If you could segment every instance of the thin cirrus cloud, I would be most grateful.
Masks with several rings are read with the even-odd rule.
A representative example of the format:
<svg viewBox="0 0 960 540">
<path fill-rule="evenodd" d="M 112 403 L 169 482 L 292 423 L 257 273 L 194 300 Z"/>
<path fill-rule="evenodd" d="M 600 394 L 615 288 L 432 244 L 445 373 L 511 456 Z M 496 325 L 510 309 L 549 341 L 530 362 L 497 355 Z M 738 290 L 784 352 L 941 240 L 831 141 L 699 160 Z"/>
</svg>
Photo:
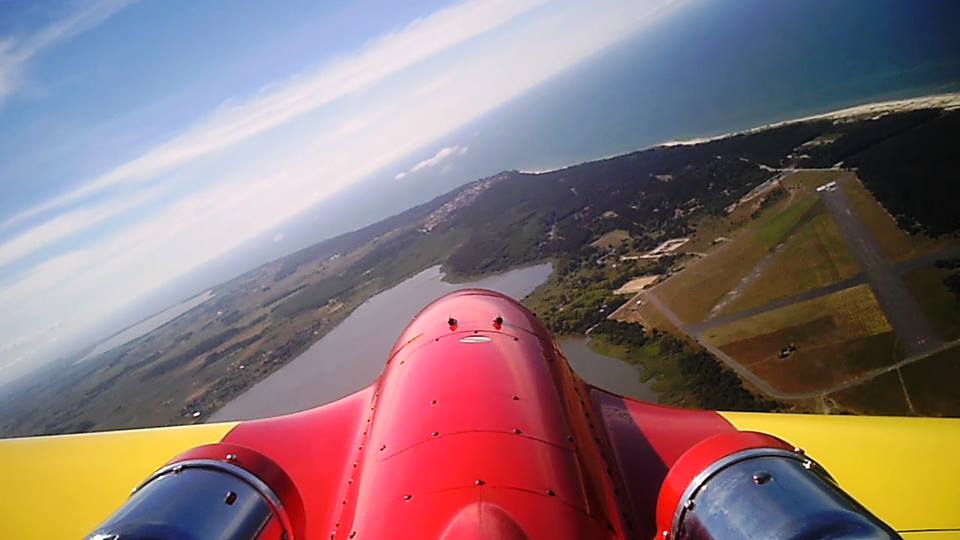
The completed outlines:
<svg viewBox="0 0 960 540">
<path fill-rule="evenodd" d="M 402 30 L 384 36 L 368 44 L 358 53 L 331 63 L 315 71 L 303 73 L 273 90 L 265 92 L 241 103 L 225 105 L 184 133 L 151 150 L 64 194 L 21 212 L 8 219 L 0 227 L 14 225 L 34 216 L 63 206 L 123 183 L 150 181 L 162 173 L 191 161 L 233 146 L 261 133 L 275 128 L 346 95 L 366 88 L 403 69 L 433 56 L 458 44 L 498 27 L 543 4 L 547 0 L 471 0 L 436 12 L 412 23 Z"/>
<path fill-rule="evenodd" d="M 24 83 L 24 72 L 29 61 L 46 50 L 98 25 L 136 0 L 92 0 L 78 4 L 78 9 L 34 33 L 20 38 L 6 38 L 0 42 L 0 105 Z"/>
<path fill-rule="evenodd" d="M 374 42 L 316 72 L 280 83 L 267 93 L 214 112 L 178 136 L 105 175 L 116 182 L 86 188 L 48 206 L 48 211 L 69 203 L 72 209 L 48 221 L 49 229 L 27 230 L 50 244 L 64 244 L 71 232 L 97 227 L 137 205 L 152 207 L 140 220 L 99 235 L 96 240 L 40 262 L 15 282 L 0 286 L 0 343 L 18 343 L 16 357 L 28 354 L 38 362 L 94 336 L 98 324 L 140 296 L 255 237 L 329 197 L 333 193 L 428 147 L 465 125 L 641 28 L 658 5 L 605 0 L 601 9 L 576 2 L 530 11 L 538 2 L 525 3 L 527 18 L 511 26 L 503 12 L 479 25 L 480 2 L 470 2 L 440 11 Z M 393 61 L 398 41 L 434 50 L 437 41 L 454 46 L 477 34 L 477 28 L 494 28 L 492 20 L 499 21 L 499 31 L 458 50 L 456 63 L 436 58 L 389 80 L 390 93 L 365 97 L 356 111 L 324 106 L 334 91 L 318 83 L 312 90 L 327 97 L 312 97 L 304 85 L 321 74 L 355 72 Z M 469 151 L 466 145 L 445 146 L 405 171 L 405 175 L 447 165 Z M 159 186 L 166 189 L 169 178 L 193 187 L 162 206 L 152 204 L 157 194 L 132 179 L 153 180 L 159 176 L 165 179 Z M 140 193 L 141 201 L 102 194 L 94 206 L 81 198 L 131 181 L 122 193 Z M 224 147 L 213 141 L 232 126 L 247 134 Z M 24 255 L 26 240 L 17 248 L 0 246 L 0 256 L 12 261 Z M 56 313 L 56 339 L 32 337 L 48 324 Z M 338 95 L 365 94 L 356 86 L 340 86 Z M 29 359 L 4 373 L 4 378 L 36 363 Z M 423 85 L 433 72 L 440 72 L 444 83 Z M 205 151 L 197 153 L 182 141 L 196 140 Z M 462 20 L 466 29 L 436 22 Z M 251 141 L 254 132 L 269 134 Z M 373 50 L 384 57 L 372 58 Z"/>
<path fill-rule="evenodd" d="M 373 84 L 394 72 L 498 26 L 539 5 L 546 0 L 527 0 L 516 2 L 476 0 L 442 10 L 412 23 L 402 30 L 382 37 L 368 44 L 359 55 L 341 59 L 314 72 L 302 74 L 269 92 L 257 96 L 242 103 L 223 107 L 181 134 L 140 156 L 73 190 L 10 217 L 0 226 L 0 230 L 13 226 L 40 214 L 54 210 L 123 183 L 154 181 L 161 174 L 173 168 L 241 143 L 249 138 L 293 120 L 334 100 Z M 115 204 L 108 203 L 95 211 L 82 209 L 61 215 L 0 245 L 0 267 L 13 262 L 56 241 L 75 235 L 129 208 L 123 200 Z M 40 50 L 92 26 L 127 5 L 131 1 L 110 0 L 95 3 L 85 10 L 39 33 L 21 56 L 28 57 Z M 372 120 L 346 122 L 342 128 L 346 135 L 368 126 Z M 0 62 L 3 57 L 3 49 L 0 43 Z"/>
<path fill-rule="evenodd" d="M 158 188 L 124 196 L 107 202 L 85 207 L 59 215 L 51 220 L 30 229 L 0 244 L 0 268 L 41 251 L 82 231 L 92 228 L 143 204 L 153 198 L 159 192 Z"/>
</svg>

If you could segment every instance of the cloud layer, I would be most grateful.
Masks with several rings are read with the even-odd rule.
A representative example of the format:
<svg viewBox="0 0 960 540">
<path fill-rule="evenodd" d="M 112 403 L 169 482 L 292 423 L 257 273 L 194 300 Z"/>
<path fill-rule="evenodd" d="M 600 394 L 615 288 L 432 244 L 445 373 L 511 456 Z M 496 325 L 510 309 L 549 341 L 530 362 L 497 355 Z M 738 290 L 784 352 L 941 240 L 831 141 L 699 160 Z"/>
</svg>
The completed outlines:
<svg viewBox="0 0 960 540">
<path fill-rule="evenodd" d="M 403 159 L 421 159 L 396 178 L 446 166 L 469 151 L 466 145 L 446 146 L 434 152 L 438 140 L 640 28 L 659 4 L 604 0 L 597 4 L 535 0 L 471 0 L 436 12 L 374 40 L 354 52 L 244 97 L 229 97 L 219 106 L 164 142 L 57 197 L 8 218 L 0 228 L 8 238 L 0 243 L 0 267 L 40 259 L 0 288 L 0 351 L 6 346 L 10 357 L 23 359 L 16 367 L 0 360 L 0 378 L 87 339 L 101 321 L 161 285 L 277 226 L 348 186 Z M 91 241 L 74 240 L 96 231 Z"/>
<path fill-rule="evenodd" d="M 48 49 L 94 27 L 135 1 L 136 0 L 91 0 L 78 4 L 79 9 L 54 22 L 31 35 L 19 38 L 8 38 L 0 40 L 0 105 L 21 86 L 24 79 L 24 71 L 28 62 L 36 56 Z"/>
</svg>

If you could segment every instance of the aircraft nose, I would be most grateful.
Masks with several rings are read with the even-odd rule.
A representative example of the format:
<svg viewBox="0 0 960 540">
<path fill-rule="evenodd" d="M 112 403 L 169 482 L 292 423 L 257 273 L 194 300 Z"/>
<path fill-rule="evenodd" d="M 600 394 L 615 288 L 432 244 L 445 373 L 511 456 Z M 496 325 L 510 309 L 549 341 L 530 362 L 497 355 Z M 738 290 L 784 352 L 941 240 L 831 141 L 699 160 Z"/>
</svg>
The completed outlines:
<svg viewBox="0 0 960 540">
<path fill-rule="evenodd" d="M 424 308 L 407 327 L 396 342 L 391 352 L 391 357 L 413 339 L 431 336 L 429 339 L 455 331 L 497 331 L 523 332 L 540 336 L 549 336 L 538 321 L 523 307 L 516 301 L 507 296 L 497 292 L 483 289 L 462 289 L 443 296 Z"/>
<path fill-rule="evenodd" d="M 504 540 L 525 540 L 529 538 L 515 520 L 502 508 L 496 505 L 481 502 L 464 507 L 450 522 L 447 528 L 441 536 L 441 540 L 477 540 L 494 538 Z"/>
</svg>

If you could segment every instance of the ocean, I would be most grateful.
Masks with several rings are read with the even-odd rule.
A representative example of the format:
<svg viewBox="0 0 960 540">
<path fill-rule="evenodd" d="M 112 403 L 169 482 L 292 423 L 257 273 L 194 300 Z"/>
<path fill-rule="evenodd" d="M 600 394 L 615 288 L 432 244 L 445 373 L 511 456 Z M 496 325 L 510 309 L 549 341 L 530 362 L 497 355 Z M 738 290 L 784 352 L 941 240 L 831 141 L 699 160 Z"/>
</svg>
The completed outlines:
<svg viewBox="0 0 960 540">
<path fill-rule="evenodd" d="M 868 3 L 821 0 L 786 2 L 763 0 L 686 0 L 668 17 L 659 19 L 633 37 L 586 60 L 482 118 L 447 135 L 337 195 L 158 292 L 137 310 L 154 312 L 170 298 L 185 298 L 266 262 L 322 240 L 376 222 L 471 181 L 505 170 L 546 170 L 636 150 L 668 141 L 712 136 L 869 102 L 960 90 L 960 3 L 929 0 L 874 0 Z M 456 145 L 470 149 L 450 168 L 417 175 L 416 181 L 396 181 L 394 173 L 436 153 L 439 148 Z M 283 241 L 273 241 L 282 232 Z"/>
</svg>

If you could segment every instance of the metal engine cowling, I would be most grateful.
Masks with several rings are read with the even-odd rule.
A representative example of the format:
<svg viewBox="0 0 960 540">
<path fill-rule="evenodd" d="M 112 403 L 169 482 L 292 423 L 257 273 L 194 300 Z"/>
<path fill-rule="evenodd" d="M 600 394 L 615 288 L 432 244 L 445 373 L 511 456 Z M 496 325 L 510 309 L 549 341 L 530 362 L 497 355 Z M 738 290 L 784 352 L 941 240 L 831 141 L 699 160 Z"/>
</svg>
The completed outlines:
<svg viewBox="0 0 960 540">
<path fill-rule="evenodd" d="M 659 538 L 665 540 L 756 539 L 886 539 L 901 538 L 895 531 L 873 515 L 840 488 L 823 468 L 787 443 L 769 435 L 751 432 L 735 432 L 710 437 L 692 447 L 676 461 L 662 484 L 657 503 L 657 522 Z"/>
<path fill-rule="evenodd" d="M 303 505 L 293 483 L 283 470 L 266 457 L 246 447 L 220 443 L 198 447 L 178 456 L 151 475 L 135 490 L 124 504 L 85 538 L 92 540 L 200 540 L 214 538 L 244 540 L 264 539 L 279 540 L 296 540 L 303 525 Z"/>
</svg>

